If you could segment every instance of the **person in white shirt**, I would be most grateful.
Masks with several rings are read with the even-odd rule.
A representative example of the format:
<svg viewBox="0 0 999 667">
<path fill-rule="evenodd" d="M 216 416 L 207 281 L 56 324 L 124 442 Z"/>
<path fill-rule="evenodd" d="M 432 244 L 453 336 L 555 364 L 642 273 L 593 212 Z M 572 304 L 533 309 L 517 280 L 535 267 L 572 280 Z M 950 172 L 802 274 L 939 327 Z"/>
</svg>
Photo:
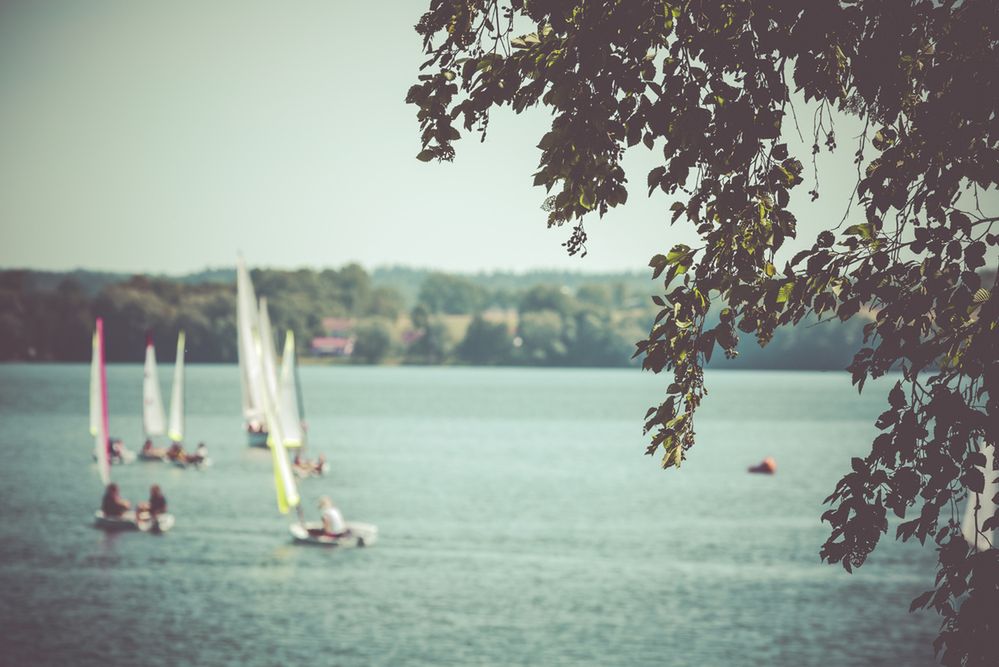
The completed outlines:
<svg viewBox="0 0 999 667">
<path fill-rule="evenodd" d="M 325 496 L 320 499 L 319 506 L 321 510 L 321 515 L 324 534 L 336 537 L 346 534 L 348 530 L 346 523 L 341 512 L 332 502 L 328 496 Z"/>
</svg>

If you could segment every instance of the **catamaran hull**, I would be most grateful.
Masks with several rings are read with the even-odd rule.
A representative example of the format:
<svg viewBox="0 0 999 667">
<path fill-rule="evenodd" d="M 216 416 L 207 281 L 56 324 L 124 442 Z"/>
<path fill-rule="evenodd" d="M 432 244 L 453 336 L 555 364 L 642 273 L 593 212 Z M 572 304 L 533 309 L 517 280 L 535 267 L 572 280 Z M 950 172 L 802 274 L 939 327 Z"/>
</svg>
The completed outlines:
<svg viewBox="0 0 999 667">
<path fill-rule="evenodd" d="M 340 548 L 354 548 L 372 546 L 377 540 L 377 527 L 371 524 L 355 522 L 347 522 L 349 533 L 343 536 L 337 537 L 321 534 L 322 524 L 318 523 L 292 524 L 289 528 L 295 544 Z"/>
<path fill-rule="evenodd" d="M 174 524 L 175 520 L 172 514 L 165 513 L 159 515 L 154 519 L 150 517 L 145 517 L 137 519 L 134 511 L 126 512 L 118 517 L 109 517 L 99 510 L 95 512 L 94 527 L 109 531 L 129 531 L 136 530 L 144 532 L 164 533 L 170 530 Z"/>
<path fill-rule="evenodd" d="M 267 444 L 268 433 L 266 432 L 247 431 L 248 446 L 266 448 Z"/>
</svg>

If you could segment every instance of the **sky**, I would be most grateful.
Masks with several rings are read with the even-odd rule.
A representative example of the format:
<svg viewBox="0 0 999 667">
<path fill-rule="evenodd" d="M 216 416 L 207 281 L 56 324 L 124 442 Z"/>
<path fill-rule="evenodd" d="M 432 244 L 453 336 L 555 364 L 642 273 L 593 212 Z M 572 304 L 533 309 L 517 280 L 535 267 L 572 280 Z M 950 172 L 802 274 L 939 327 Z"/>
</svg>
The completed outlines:
<svg viewBox="0 0 999 667">
<path fill-rule="evenodd" d="M 486 143 L 473 134 L 458 143 L 454 164 L 422 163 L 413 158 L 420 149 L 416 108 L 403 102 L 423 60 L 421 40 L 412 28 L 428 0 L 401 0 L 380 2 L 231 0 L 160 2 L 109 0 L 100 3 L 7 0 L 0 5 L 0 266 L 61 270 L 73 268 L 175 274 L 231 265 L 240 251 L 251 266 L 325 268 L 356 261 L 367 267 L 402 265 L 466 272 L 555 268 L 588 272 L 644 269 L 652 255 L 695 238 L 689 228 L 668 225 L 670 198 L 660 193 L 646 198 L 645 175 L 663 157 L 638 145 L 625 160 L 631 191 L 628 204 L 587 223 L 588 257 L 568 257 L 561 245 L 571 230 L 546 228 L 545 189 L 531 186 L 540 153 L 536 146 L 551 119 L 543 109 L 516 116 L 506 108 L 493 114 Z M 808 246 L 817 231 L 840 221 L 854 178 L 849 140 L 842 138 L 838 157 L 822 167 L 823 197 L 817 204 L 806 204 L 805 186 L 793 201 Z"/>
</svg>

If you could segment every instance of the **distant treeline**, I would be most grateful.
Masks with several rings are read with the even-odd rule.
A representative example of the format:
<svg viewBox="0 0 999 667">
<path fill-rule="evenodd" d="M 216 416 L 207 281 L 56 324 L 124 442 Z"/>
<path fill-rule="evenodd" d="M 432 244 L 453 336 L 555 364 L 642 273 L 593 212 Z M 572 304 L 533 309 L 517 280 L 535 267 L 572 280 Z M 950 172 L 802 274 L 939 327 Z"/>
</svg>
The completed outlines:
<svg viewBox="0 0 999 667">
<path fill-rule="evenodd" d="M 658 310 L 649 299 L 657 284 L 636 274 L 510 273 L 462 275 L 403 268 L 379 269 L 373 274 L 354 264 L 334 270 L 254 270 L 251 275 L 259 296 L 267 297 L 277 340 L 282 342 L 286 328 L 295 331 L 300 356 L 309 356 L 313 338 L 333 335 L 351 339 L 354 348 L 348 361 L 356 363 L 392 363 L 572 366 L 623 366 L 640 362 L 631 359 L 635 342 L 645 337 Z M 115 361 L 141 362 L 146 331 L 154 332 L 159 358 L 172 360 L 175 336 L 180 329 L 187 331 L 187 360 L 194 362 L 235 362 L 236 352 L 234 269 L 224 268 L 181 277 L 154 277 L 77 271 L 63 274 L 22 270 L 0 271 L 0 360 L 88 361 L 94 317 L 101 316 L 106 321 L 108 359 Z M 843 369 L 861 344 L 863 318 L 848 322 L 805 323 L 780 333 L 762 350 L 750 336 L 743 336 L 738 359 L 729 360 L 716 356 L 711 367 L 728 368 Z"/>
</svg>

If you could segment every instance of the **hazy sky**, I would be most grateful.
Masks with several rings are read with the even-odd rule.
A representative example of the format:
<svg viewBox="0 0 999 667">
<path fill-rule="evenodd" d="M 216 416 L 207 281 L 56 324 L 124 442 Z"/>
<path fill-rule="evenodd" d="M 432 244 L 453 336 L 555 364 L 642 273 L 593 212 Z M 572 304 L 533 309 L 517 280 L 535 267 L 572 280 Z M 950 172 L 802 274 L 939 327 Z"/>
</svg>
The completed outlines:
<svg viewBox="0 0 999 667">
<path fill-rule="evenodd" d="M 7 1 L 0 5 L 0 267 L 74 268 L 175 273 L 232 264 L 239 250 L 253 266 L 322 267 L 357 261 L 369 267 L 397 264 L 465 271 L 559 267 L 595 271 L 643 268 L 651 255 L 692 238 L 689 231 L 667 225 L 667 196 L 645 197 L 645 176 L 657 155 L 637 146 L 627 163 L 631 197 L 626 207 L 587 224 L 589 256 L 568 258 L 561 246 L 570 230 L 545 228 L 544 190 L 530 185 L 540 152 L 534 147 L 547 127 L 543 110 L 516 117 L 506 109 L 492 116 L 488 141 L 481 145 L 474 135 L 459 143 L 455 164 L 424 164 L 413 159 L 420 147 L 414 108 L 402 102 L 423 60 L 420 40 L 412 28 L 427 0 L 386 2 L 298 1 L 139 2 Z M 852 182 L 850 133 L 841 129 L 841 161 L 825 169 L 821 203 L 797 210 L 806 230 L 838 222 Z"/>
</svg>

